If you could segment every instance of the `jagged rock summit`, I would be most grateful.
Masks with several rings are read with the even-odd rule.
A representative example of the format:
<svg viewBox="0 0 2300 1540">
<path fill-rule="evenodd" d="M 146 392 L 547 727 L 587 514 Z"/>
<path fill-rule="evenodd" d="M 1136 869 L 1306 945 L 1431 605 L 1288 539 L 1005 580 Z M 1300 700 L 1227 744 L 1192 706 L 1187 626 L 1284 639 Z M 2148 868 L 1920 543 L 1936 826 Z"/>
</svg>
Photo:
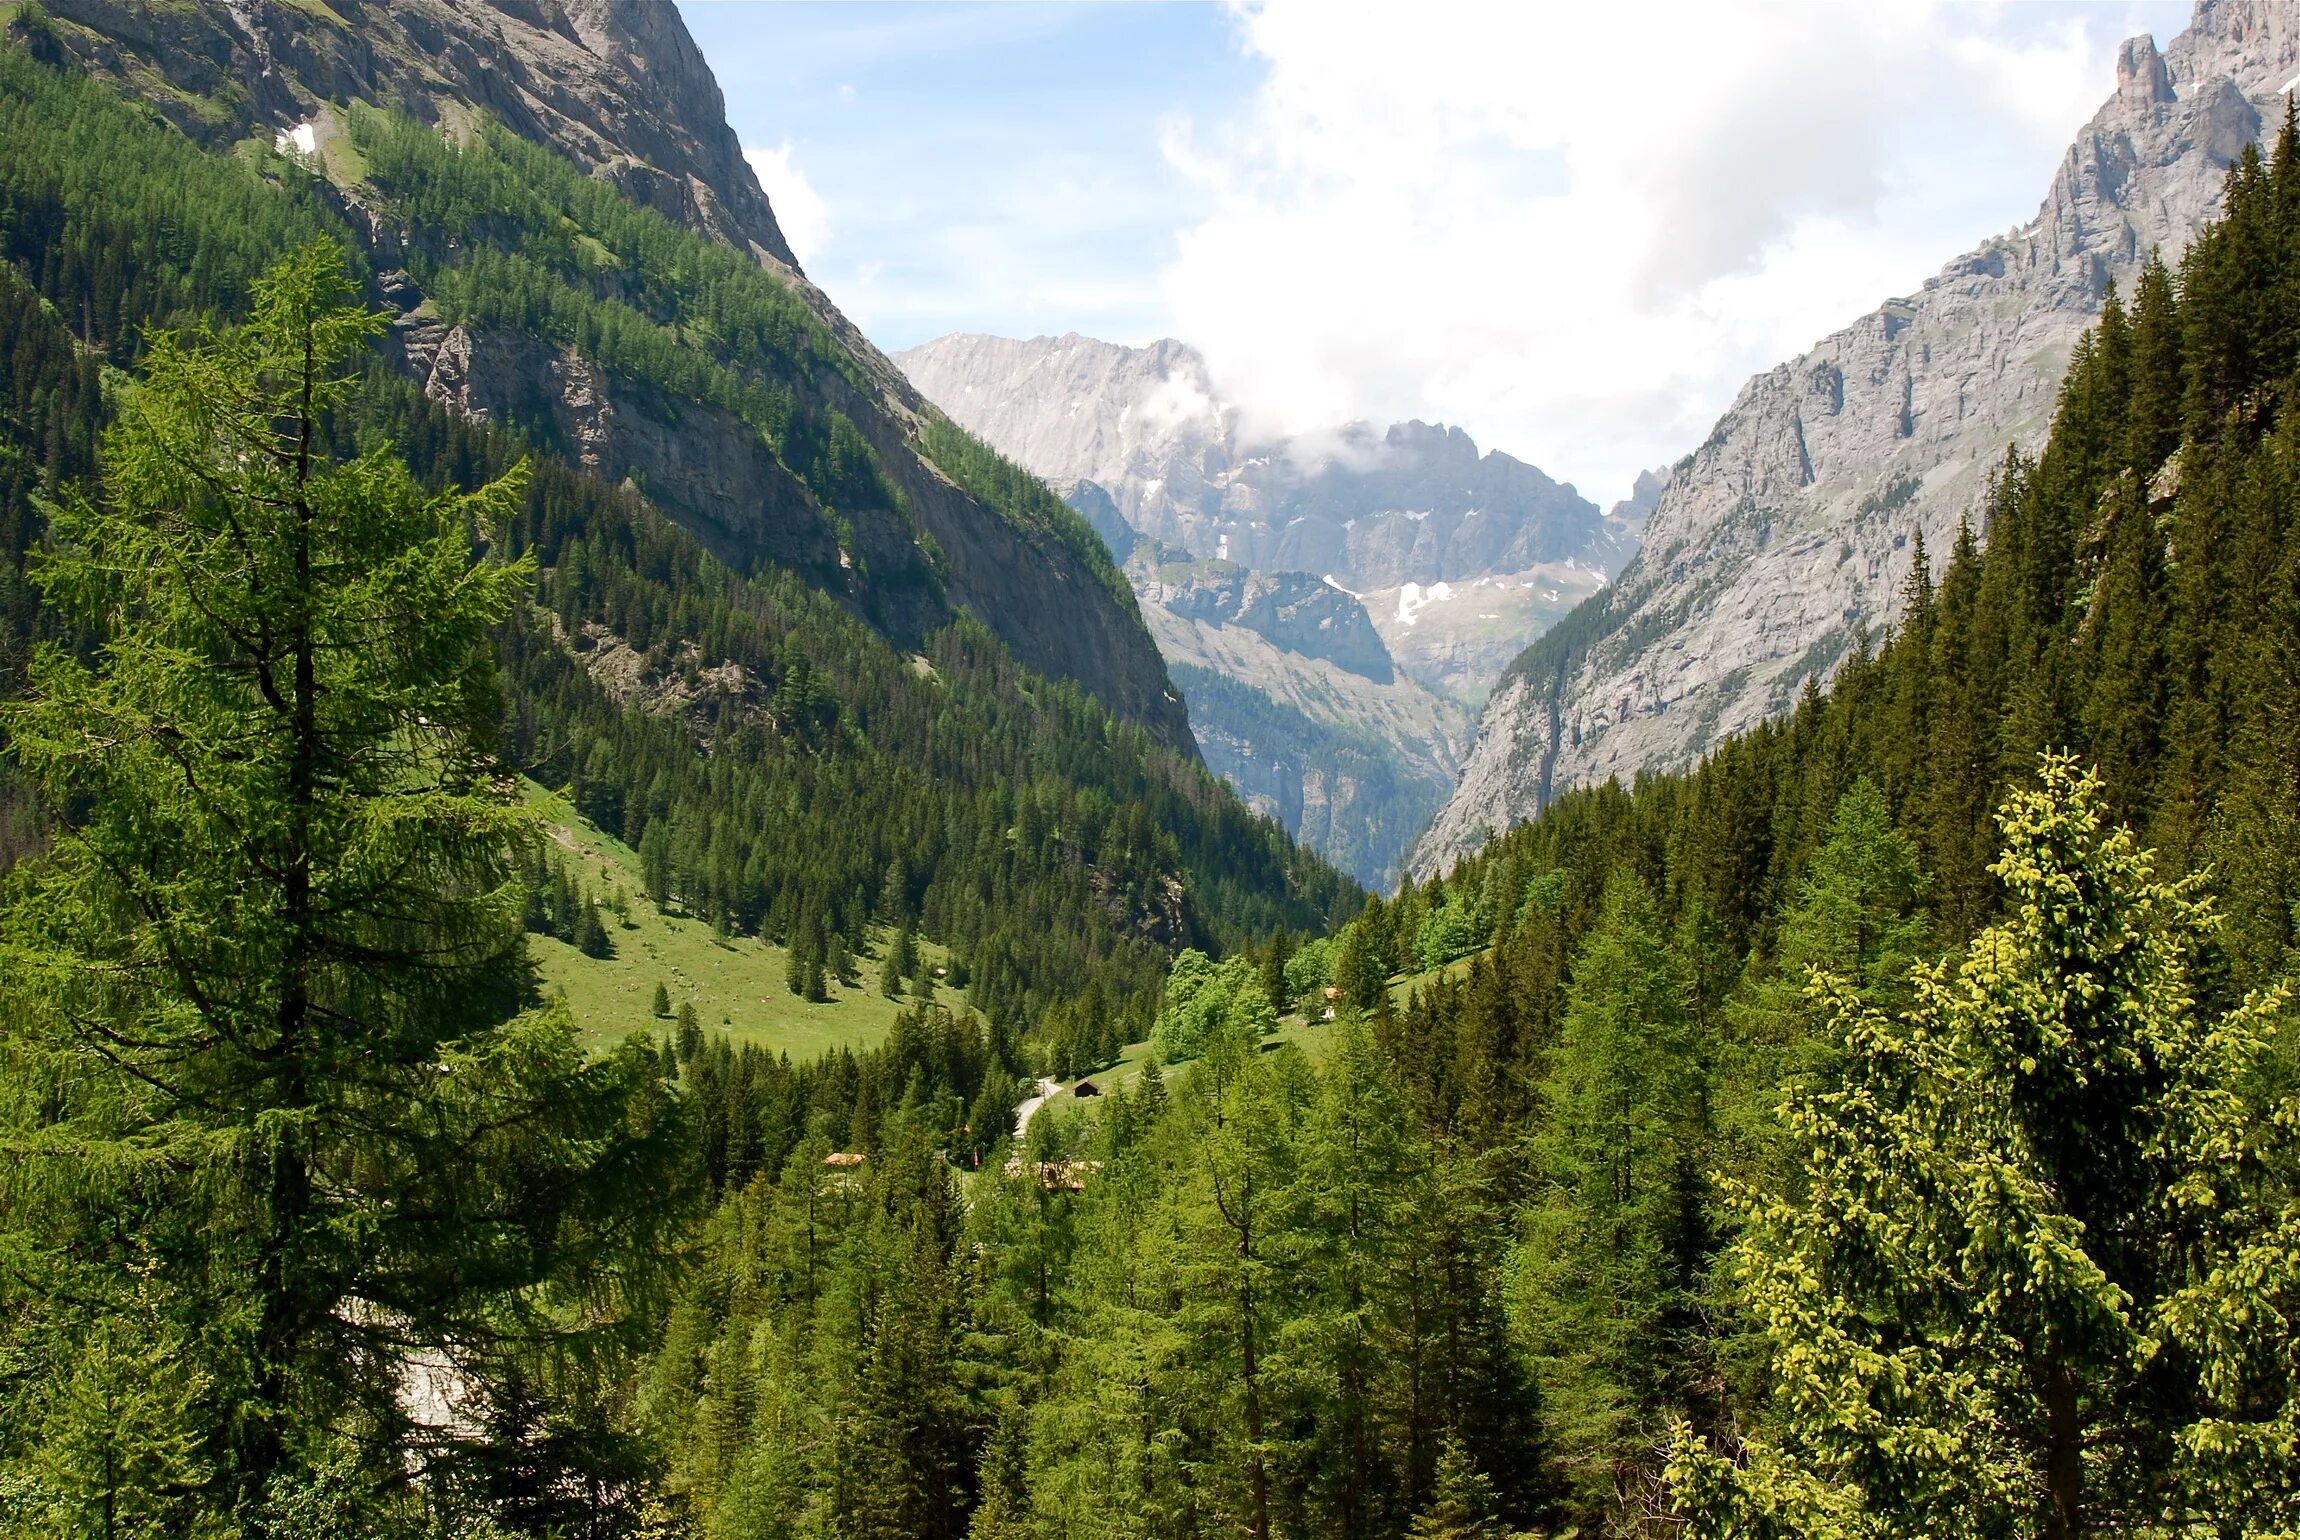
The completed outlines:
<svg viewBox="0 0 2300 1540">
<path fill-rule="evenodd" d="M 893 355 L 915 384 L 956 420 L 1079 501 L 1106 496 L 1129 529 L 1198 555 L 1262 569 L 1330 574 L 1357 591 L 1464 579 L 1571 560 L 1608 572 L 1627 558 L 1635 542 L 1573 488 L 1500 451 L 1482 451 L 1460 428 L 1406 421 L 1381 430 L 1355 423 L 1324 434 L 1288 436 L 1257 432 L 1216 389 L 1197 350 L 1168 338 L 1137 349 L 1071 334 L 1023 340 L 959 333 Z"/>
<path fill-rule="evenodd" d="M 253 137 L 299 148 L 323 175 L 383 280 L 382 298 L 402 312 L 398 356 L 433 396 L 463 412 L 545 431 L 604 481 L 633 484 L 732 566 L 772 562 L 798 571 L 904 644 L 962 609 L 974 613 L 1029 667 L 1083 684 L 1111 708 L 1179 747 L 1192 743 L 1182 705 L 1125 586 L 1090 546 L 999 512 L 959 486 L 921 447 L 932 408 L 801 271 L 724 112 L 724 98 L 672 0 L 48 0 L 44 43 L 149 104 L 198 141 L 218 149 Z M 842 419 L 862 434 L 891 486 L 890 507 L 826 507 L 748 423 L 724 408 L 646 388 L 558 340 L 506 326 L 437 325 L 401 266 L 400 242 L 413 237 L 367 199 L 357 159 L 332 149 L 348 102 L 390 109 L 460 137 L 489 117 L 642 205 L 755 259 L 797 293 L 834 343 L 807 379 L 784 383 L 822 423 Z"/>
<path fill-rule="evenodd" d="M 1215 386 L 1202 355 L 1172 338 L 1131 348 L 1074 334 L 1023 340 L 955 333 L 894 356 L 916 385 L 953 418 L 1057 487 L 1122 559 L 1189 709 L 1202 754 L 1244 794 L 1364 880 L 1385 886 L 1458 775 L 1472 713 L 1509 660 L 1627 560 L 1650 504 L 1650 487 L 1606 515 L 1572 488 L 1502 451 L 1482 451 L 1463 429 L 1413 421 L 1292 436 L 1259 431 Z"/>
<path fill-rule="evenodd" d="M 1913 296 L 1893 299 L 1800 357 L 1752 379 L 1703 443 L 1671 469 L 1634 559 L 1611 587 L 1515 662 L 1493 694 L 1461 784 L 1415 853 L 1416 872 L 1438 871 L 1565 788 L 1689 765 L 1711 743 L 1792 706 L 1807 676 L 1827 678 L 1861 633 L 1890 626 L 1916 534 L 1942 559 L 1962 519 L 1980 520 L 1987 478 L 2010 444 L 2033 451 L 2045 436 L 2068 355 L 2113 282 L 2126 291 L 2152 248 L 2171 260 L 2217 208 L 2227 167 L 2283 112 L 2283 93 L 2300 73 L 2300 4 L 2293 0 L 2201 0 L 2190 27 L 2162 52 L 2144 35 L 2120 51 L 2114 92 L 2069 149 L 2035 218 L 1950 263 Z"/>
</svg>

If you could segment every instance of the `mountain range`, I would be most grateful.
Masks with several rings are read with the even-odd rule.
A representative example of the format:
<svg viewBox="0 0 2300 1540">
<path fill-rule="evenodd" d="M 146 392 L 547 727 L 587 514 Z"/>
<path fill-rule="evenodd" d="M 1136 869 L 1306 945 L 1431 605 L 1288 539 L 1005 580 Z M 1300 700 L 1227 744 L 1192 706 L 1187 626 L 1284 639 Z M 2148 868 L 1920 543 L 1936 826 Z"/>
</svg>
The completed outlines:
<svg viewBox="0 0 2300 1540">
<path fill-rule="evenodd" d="M 1071 334 L 1023 340 L 955 333 L 893 356 L 919 389 L 963 425 L 1061 490 L 1121 557 L 1152 630 L 1188 701 L 1194 733 L 1210 765 L 1309 844 L 1376 886 L 1394 882 L 1410 843 L 1451 791 L 1468 745 L 1472 715 L 1512 657 L 1603 583 L 1632 554 L 1647 506 L 1633 498 L 1608 514 L 1534 467 L 1499 451 L 1482 452 L 1462 429 L 1412 422 L 1293 436 L 1259 429 L 1217 391 L 1197 351 L 1170 338 L 1137 349 Z M 1317 618 L 1277 629 L 1210 597 L 1250 593 Z"/>
</svg>

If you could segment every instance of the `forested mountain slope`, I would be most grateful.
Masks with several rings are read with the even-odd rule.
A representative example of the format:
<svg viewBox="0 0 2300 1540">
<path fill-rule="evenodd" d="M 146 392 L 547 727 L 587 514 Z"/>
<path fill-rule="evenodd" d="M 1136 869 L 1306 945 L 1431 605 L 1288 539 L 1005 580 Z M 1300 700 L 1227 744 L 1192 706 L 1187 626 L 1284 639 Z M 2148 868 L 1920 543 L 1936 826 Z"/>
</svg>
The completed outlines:
<svg viewBox="0 0 2300 1540">
<path fill-rule="evenodd" d="M 1517 660 L 1490 704 L 1461 786 L 1419 850 L 1414 867 L 1425 876 L 1569 787 L 1685 765 L 1718 738 L 1791 709 L 1808 674 L 1826 679 L 1852 652 L 1857 635 L 1897 620 L 1896 596 L 1911 540 L 1921 533 L 1937 557 L 1948 550 L 1960 520 L 1981 518 L 1987 479 L 2009 443 L 2030 452 L 2041 443 L 2068 352 L 2112 285 L 2128 296 L 2151 250 L 2175 256 L 2215 208 L 2226 167 L 2281 114 L 2282 92 L 2300 70 L 2300 12 L 2286 0 L 2202 0 L 2191 25 L 2161 55 L 2146 36 L 2125 45 L 2115 92 L 2070 149 L 2034 219 L 1951 263 L 1914 295 L 1893 300 L 1799 358 L 1751 380 L 1709 437 L 1671 471 L 1637 558 L 1615 584 Z"/>
<path fill-rule="evenodd" d="M 510 537 L 542 563 L 534 605 L 501 639 L 512 700 L 506 754 L 648 857 L 655 895 L 715 923 L 830 952 L 859 946 L 868 926 L 919 925 L 970 964 L 975 1000 L 1021 1026 L 1098 975 L 1122 998 L 1155 984 L 1164 950 L 1193 938 L 1312 923 L 1348 886 L 1240 805 L 1203 770 L 1124 582 L 1093 533 L 1038 484 L 933 414 L 908 415 L 784 273 L 664 217 L 470 109 L 455 141 L 405 116 L 355 102 L 319 113 L 311 154 L 264 131 L 206 149 L 85 77 L 72 49 L 111 47 L 70 20 L 19 10 L 5 59 L 9 154 L 0 163 L 13 350 L 27 359 L 8 486 L 9 685 L 25 638 L 46 628 L 23 572 L 42 527 L 36 492 L 88 471 L 105 366 L 134 370 L 151 328 L 233 317 L 253 276 L 278 252 L 317 235 L 342 241 L 395 319 L 337 429 L 348 443 L 391 443 L 429 483 L 470 484 L 527 457 L 534 469 Z M 359 53 L 330 19 L 313 15 L 298 26 Z M 221 113 L 242 90 L 222 76 L 205 102 Z M 1065 664 L 1049 676 L 1016 655 L 1051 652 Z"/>
<path fill-rule="evenodd" d="M 1486 1152 L 1516 1246 L 1493 1285 L 1529 1358 L 1570 1515 L 1626 1533 L 1671 1518 L 1702 1534 L 2056 1534 L 2072 1510 L 2105 1533 L 2145 1533 L 2167 1503 L 2239 1532 L 2263 1533 L 2290 1504 L 2295 1214 L 2293 974 L 2300 964 L 2300 138 L 2287 123 L 2269 166 L 2247 150 L 2178 273 L 2151 264 L 2074 349 L 2044 449 L 2001 461 L 1988 482 L 1986 537 L 1968 525 L 1939 564 L 1913 539 L 1894 633 L 1788 714 L 1714 746 L 1694 770 L 1560 792 L 1539 814 L 1313 949 L 1299 984 L 1333 983 L 1372 1010 L 1404 1095 L 1435 1142 Z M 1475 964 L 1388 1014 L 1387 976 L 1467 954 Z M 2019 1245 L 2073 1247 L 2044 1263 Z M 1655 1451 L 1680 1437 L 1667 1481 Z"/>
<path fill-rule="evenodd" d="M 587 465 L 611 482 L 639 479 L 655 504 L 739 568 L 769 556 L 847 601 L 898 641 L 912 641 L 963 608 L 985 621 L 1027 667 L 1082 684 L 1110 709 L 1187 748 L 1185 714 L 1099 544 L 1058 505 L 994 483 L 997 473 L 938 432 L 909 383 L 799 273 L 723 114 L 719 90 L 671 4 L 653 0 L 496 0 L 232 5 L 219 0 L 161 7 L 72 0 L 49 8 L 51 48 L 147 100 L 205 145 L 218 150 L 308 124 L 313 164 L 338 184 L 349 227 L 387 282 L 381 296 L 403 312 L 422 308 L 442 246 L 479 213 L 507 221 L 488 230 L 515 265 L 534 259 L 511 250 L 564 210 L 492 208 L 493 187 L 464 186 L 409 217 L 339 146 L 348 126 L 341 104 L 361 101 L 467 137 L 486 119 L 573 162 L 601 186 L 764 265 L 781 309 L 773 316 L 728 308 L 731 266 L 687 283 L 676 302 L 657 297 L 670 251 L 572 245 L 550 257 L 598 292 L 585 317 L 485 309 L 458 311 L 444 327 L 410 333 L 409 365 L 459 408 L 548 423 Z M 761 373 L 773 399 L 738 403 L 723 388 L 658 377 L 629 349 L 670 345 Z"/>
</svg>

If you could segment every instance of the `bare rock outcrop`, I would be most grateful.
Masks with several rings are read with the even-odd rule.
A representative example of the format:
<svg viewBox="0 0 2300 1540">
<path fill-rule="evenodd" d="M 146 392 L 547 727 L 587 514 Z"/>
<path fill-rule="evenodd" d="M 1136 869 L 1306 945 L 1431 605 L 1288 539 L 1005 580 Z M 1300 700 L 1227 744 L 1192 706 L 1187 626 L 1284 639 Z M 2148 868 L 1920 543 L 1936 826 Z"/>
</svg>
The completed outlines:
<svg viewBox="0 0 2300 1540">
<path fill-rule="evenodd" d="M 1171 338 L 1135 349 L 1072 334 L 1023 340 L 956 333 L 894 355 L 916 386 L 957 421 L 1058 487 L 1095 486 L 1071 498 L 1107 498 L 1130 530 L 1193 553 L 1262 570 L 1331 574 L 1356 591 L 1462 579 L 1573 559 L 1610 571 L 1627 559 L 1635 542 L 1573 488 L 1500 451 L 1482 451 L 1462 429 L 1406 421 L 1378 431 L 1364 423 L 1297 439 L 1255 435 L 1214 388 L 1197 351 Z"/>
</svg>

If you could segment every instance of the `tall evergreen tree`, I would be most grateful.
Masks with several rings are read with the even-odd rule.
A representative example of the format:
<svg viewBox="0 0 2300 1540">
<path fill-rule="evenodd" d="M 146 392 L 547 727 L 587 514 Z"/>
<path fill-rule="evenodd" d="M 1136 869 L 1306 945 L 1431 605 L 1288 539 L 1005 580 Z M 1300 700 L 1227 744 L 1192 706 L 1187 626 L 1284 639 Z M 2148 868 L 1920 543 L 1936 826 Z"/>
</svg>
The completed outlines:
<svg viewBox="0 0 2300 1540">
<path fill-rule="evenodd" d="M 1578 956 L 1554 1064 L 1542 1087 L 1544 1125 L 1535 1140 L 1541 1192 L 1526 1211 L 1525 1232 L 1511 1257 L 1513 1320 L 1549 1393 L 1556 1434 L 1583 1512 L 1600 1515 L 1619 1501 L 1615 1476 L 1638 1447 L 1651 1443 L 1666 1412 L 1682 1406 L 1687 1377 L 1695 1372 L 1692 1316 L 1706 1246 L 1704 1065 L 1689 1015 L 1686 982 L 1662 932 L 1653 896 L 1634 876 L 1623 874 L 1609 886 L 1602 916 Z"/>
<path fill-rule="evenodd" d="M 2216 922 L 2190 884 L 2161 882 L 2129 833 L 2110 820 L 2100 782 L 2065 758 L 2046 758 L 2040 787 L 2015 793 L 2001 815 L 2009 917 L 1974 940 L 1959 970 L 1925 969 L 1908 1010 L 1887 1015 L 1842 979 L 1824 985 L 1846 1067 L 1841 1085 L 1799 1093 L 1791 1121 L 1810 1146 L 1799 1182 L 1777 1195 L 1744 1190 L 1736 1268 L 1772 1348 L 1775 1418 L 1731 1463 L 1681 1432 L 1671 1470 L 1698 1533 L 1830 1535 L 2042 1535 L 2151 1530 L 2169 1513 L 2199 1515 L 2214 1533 L 2280 1533 L 2300 1512 L 2289 1442 L 2300 1421 L 2300 1385 L 2284 1324 L 2300 1298 L 2300 1203 L 2266 1176 L 2291 1158 L 2300 1100 L 2257 1077 L 2290 997 L 2271 989 L 2218 1016 L 2198 1007 L 2193 972 Z"/>
<path fill-rule="evenodd" d="M 53 849 L 10 875 L 0 908 L 0 1052 L 5 1054 L 0 1242 L 12 1260 L 0 1317 L 62 1326 L 141 1285 L 178 1325 L 134 1351 L 154 1356 L 146 1394 L 201 1422 L 216 1476 L 203 1495 L 211 1514 L 250 1509 L 346 1438 L 373 1485 L 401 1490 L 411 1430 L 401 1396 L 410 1354 L 446 1353 L 478 1397 L 522 1346 L 610 1330 L 646 1297 L 682 1208 L 673 1116 L 645 1051 L 586 1062 L 562 1014 L 512 1016 L 520 977 L 521 850 L 534 828 L 493 756 L 499 711 L 487 642 L 527 581 L 526 566 L 471 555 L 512 506 L 518 483 L 428 497 L 387 448 L 341 462 L 328 454 L 330 420 L 352 388 L 346 365 L 380 330 L 379 318 L 348 306 L 342 252 L 323 242 L 286 259 L 256 287 L 252 321 L 238 332 L 150 337 L 146 371 L 105 443 L 105 494 L 59 500 L 37 576 L 48 596 L 103 640 L 89 659 L 51 645 L 34 659 L 29 698 L 0 708 L 0 723 L 53 818 Z M 26 1415 L 70 1417 L 74 1382 Z"/>
</svg>

